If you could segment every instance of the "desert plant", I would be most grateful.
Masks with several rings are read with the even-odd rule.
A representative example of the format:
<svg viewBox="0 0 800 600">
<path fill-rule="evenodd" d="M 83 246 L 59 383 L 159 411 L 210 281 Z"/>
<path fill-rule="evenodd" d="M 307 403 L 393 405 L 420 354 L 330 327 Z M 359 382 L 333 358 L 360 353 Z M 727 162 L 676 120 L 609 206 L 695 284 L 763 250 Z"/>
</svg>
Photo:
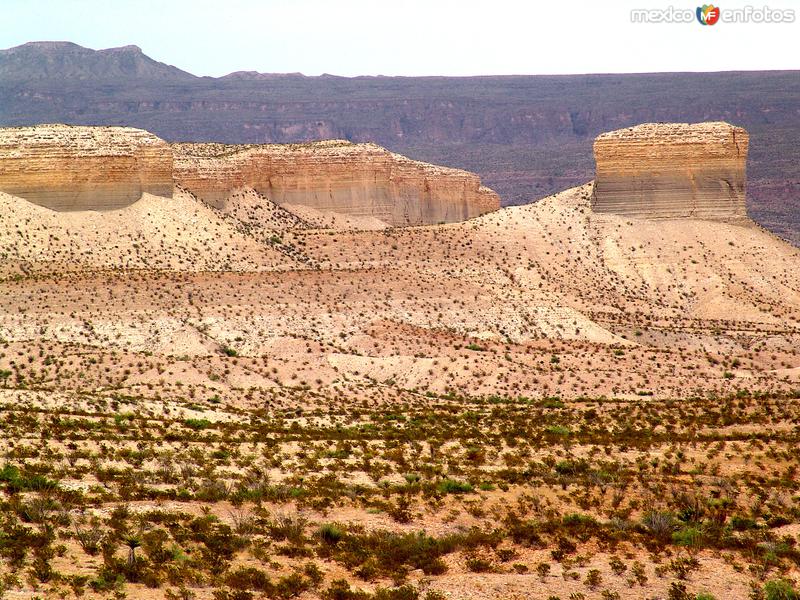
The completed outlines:
<svg viewBox="0 0 800 600">
<path fill-rule="evenodd" d="M 800 600 L 800 594 L 796 589 L 793 582 L 787 579 L 779 579 L 768 581 L 764 587 L 764 592 L 766 600 Z"/>
</svg>

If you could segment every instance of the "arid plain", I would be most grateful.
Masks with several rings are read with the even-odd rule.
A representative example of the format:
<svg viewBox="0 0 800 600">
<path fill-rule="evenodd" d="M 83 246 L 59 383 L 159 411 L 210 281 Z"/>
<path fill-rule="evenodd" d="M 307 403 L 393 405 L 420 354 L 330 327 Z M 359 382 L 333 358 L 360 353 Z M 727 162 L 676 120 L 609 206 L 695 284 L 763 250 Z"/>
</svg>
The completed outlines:
<svg viewBox="0 0 800 600">
<path fill-rule="evenodd" d="M 619 214 L 599 210 L 603 178 L 527 205 L 500 209 L 472 174 L 415 163 L 368 145 L 196 149 L 197 159 L 176 148 L 176 173 L 201 163 L 208 182 L 230 177 L 231 189 L 209 201 L 201 179 L 177 180 L 170 198 L 147 192 L 151 167 L 109 167 L 121 189 L 136 180 L 136 199 L 108 209 L 52 210 L 46 202 L 103 201 L 82 182 L 24 200 L 24 182 L 0 197 L 0 443 L 2 495 L 0 594 L 10 598 L 316 598 L 339 599 L 544 598 L 565 600 L 631 598 L 764 598 L 800 577 L 800 496 L 797 471 L 800 412 L 800 251 L 743 216 L 744 194 L 728 171 L 744 174 L 741 140 L 713 155 L 730 126 L 716 124 L 690 129 L 631 130 L 649 151 L 676 136 L 707 156 L 708 172 L 685 174 L 682 167 L 653 183 L 646 178 L 647 164 L 618 160 L 609 189 L 624 189 L 631 170 L 658 191 L 673 214 Z M 116 133 L 33 128 L 38 160 L 55 144 L 85 134 L 125 155 Z M 684 179 L 696 182 L 710 214 L 682 213 Z M 716 204 L 716 180 L 730 182 L 725 206 Z M 61 183 L 66 166 L 35 168 Z M 64 161 L 86 159 L 66 148 Z"/>
</svg>

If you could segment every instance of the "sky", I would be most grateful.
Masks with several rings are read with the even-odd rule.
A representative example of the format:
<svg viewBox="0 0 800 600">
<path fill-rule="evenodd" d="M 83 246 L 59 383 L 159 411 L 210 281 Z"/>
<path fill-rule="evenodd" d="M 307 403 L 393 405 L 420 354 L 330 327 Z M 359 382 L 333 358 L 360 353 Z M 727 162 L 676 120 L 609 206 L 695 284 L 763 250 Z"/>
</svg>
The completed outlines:
<svg viewBox="0 0 800 600">
<path fill-rule="evenodd" d="M 70 41 L 96 49 L 134 44 L 140 46 L 148 56 L 198 75 L 218 76 L 240 70 L 267 72 L 301 72 L 307 75 L 472 75 L 800 69 L 800 1 L 724 2 L 719 5 L 723 19 L 735 8 L 751 7 L 751 11 L 790 9 L 798 14 L 793 23 L 734 23 L 721 20 L 713 25 L 701 25 L 694 17 L 697 2 L 619 0 L 615 1 L 445 0 L 0 0 L 0 47 L 7 48 L 31 41 Z M 632 23 L 632 10 L 655 10 L 662 18 L 670 8 L 688 13 L 690 22 Z"/>
</svg>

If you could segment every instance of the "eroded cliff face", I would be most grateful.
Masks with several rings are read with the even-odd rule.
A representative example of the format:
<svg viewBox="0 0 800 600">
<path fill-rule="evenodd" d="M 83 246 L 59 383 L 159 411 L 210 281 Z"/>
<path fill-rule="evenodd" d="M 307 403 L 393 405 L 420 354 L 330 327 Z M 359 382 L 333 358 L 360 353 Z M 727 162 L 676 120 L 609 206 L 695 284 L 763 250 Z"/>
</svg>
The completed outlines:
<svg viewBox="0 0 800 600">
<path fill-rule="evenodd" d="M 478 176 L 469 172 L 432 165 L 412 160 L 370 143 L 358 144 L 340 140 L 304 144 L 270 145 L 172 144 L 175 154 L 175 182 L 217 208 L 223 208 L 232 192 L 244 188 L 252 188 L 279 205 L 305 205 L 316 209 L 363 217 L 372 217 L 393 226 L 398 226 L 461 221 L 498 209 L 500 204 L 497 194 L 482 185 Z"/>
<path fill-rule="evenodd" d="M 42 125 L 31 127 L 0 129 L 0 191 L 21 197 L 36 204 L 58 211 L 93 210 L 111 210 L 130 205 L 146 193 L 162 196 L 171 196 L 173 189 L 172 170 L 173 166 L 172 151 L 167 143 L 150 133 L 139 129 L 119 127 L 93 127 L 58 125 Z"/>
<path fill-rule="evenodd" d="M 374 144 L 358 144 L 337 140 L 304 144 L 274 145 L 169 144 L 147 131 L 132 128 L 53 125 L 0 129 L 0 191 L 58 211 L 121 209 L 137 201 L 144 193 L 171 197 L 176 183 L 210 205 L 225 210 L 241 196 L 238 191 L 251 189 L 277 205 L 299 205 L 333 213 L 369 218 L 394 226 L 462 221 L 499 208 L 499 196 L 481 184 L 477 174 L 418 162 L 390 152 Z"/>
<path fill-rule="evenodd" d="M 745 196 L 745 171 L 749 138 L 745 129 L 722 122 L 697 123 L 649 123 L 602 134 L 594 142 L 596 177 L 592 202 L 593 210 L 642 218 L 675 218 L 682 217 L 715 220 L 737 220 L 746 217 Z"/>
</svg>

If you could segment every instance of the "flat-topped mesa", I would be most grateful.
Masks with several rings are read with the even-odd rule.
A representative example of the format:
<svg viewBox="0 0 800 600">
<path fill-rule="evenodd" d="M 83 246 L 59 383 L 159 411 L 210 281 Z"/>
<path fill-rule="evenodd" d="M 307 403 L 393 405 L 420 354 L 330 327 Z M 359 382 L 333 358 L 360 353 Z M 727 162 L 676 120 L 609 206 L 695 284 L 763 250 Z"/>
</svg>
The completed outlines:
<svg viewBox="0 0 800 600">
<path fill-rule="evenodd" d="M 91 210 L 112 210 L 132 204 L 145 192 L 161 196 L 171 196 L 173 191 L 172 167 L 172 151 L 167 143 L 147 131 L 124 127 L 97 127 L 54 125 L 0 129 L 0 191 L 21 197 L 33 203 L 60 211 Z"/>
<path fill-rule="evenodd" d="M 748 135 L 744 129 L 724 122 L 692 123 L 649 123 L 602 134 L 594 141 L 596 175 L 592 204 L 594 212 L 612 213 L 641 218 L 691 218 L 728 221 L 746 218 L 745 194 Z"/>
<path fill-rule="evenodd" d="M 495 192 L 481 185 L 479 177 L 472 173 L 411 160 L 371 143 L 352 143 L 341 139 L 301 144 L 231 145 L 215 144 L 173 144 L 175 159 L 175 182 L 217 208 L 224 208 L 227 199 L 236 189 L 253 188 L 278 205 L 295 204 L 343 214 L 376 218 L 392 226 L 399 226 L 461 221 L 498 209 L 500 200 Z"/>
</svg>

